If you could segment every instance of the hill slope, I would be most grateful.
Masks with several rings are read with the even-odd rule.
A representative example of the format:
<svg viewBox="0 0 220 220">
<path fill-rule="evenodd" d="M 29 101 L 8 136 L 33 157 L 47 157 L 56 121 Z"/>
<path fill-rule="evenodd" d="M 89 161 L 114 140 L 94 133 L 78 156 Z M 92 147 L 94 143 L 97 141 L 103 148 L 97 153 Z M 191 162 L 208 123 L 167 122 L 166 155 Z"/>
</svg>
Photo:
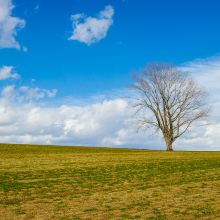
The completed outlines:
<svg viewBox="0 0 220 220">
<path fill-rule="evenodd" d="M 99 148 L 33 146 L 29 145 L 0 145 L 0 219 L 100 219 L 220 219 L 220 152 L 169 152 Z"/>
</svg>

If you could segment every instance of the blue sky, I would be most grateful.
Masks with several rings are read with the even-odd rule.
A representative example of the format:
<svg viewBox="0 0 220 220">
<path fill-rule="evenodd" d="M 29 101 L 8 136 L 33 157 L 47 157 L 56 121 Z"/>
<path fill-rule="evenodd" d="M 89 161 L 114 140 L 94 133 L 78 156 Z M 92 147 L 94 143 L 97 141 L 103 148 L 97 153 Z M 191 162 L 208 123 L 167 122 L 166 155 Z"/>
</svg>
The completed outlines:
<svg viewBox="0 0 220 220">
<path fill-rule="evenodd" d="M 22 81 L 27 82 L 34 78 L 40 86 L 46 87 L 50 89 L 55 88 L 58 90 L 58 96 L 64 96 L 85 97 L 108 90 L 126 87 L 130 81 L 130 72 L 142 68 L 147 62 L 158 61 L 168 61 L 178 64 L 198 58 L 205 58 L 219 53 L 220 49 L 219 41 L 220 37 L 219 20 L 220 22 L 220 2 L 216 0 L 191 1 L 157 0 L 140 1 L 128 0 L 103 1 L 97 0 L 57 0 L 53 1 L 25 0 L 13 0 L 15 7 L 12 15 L 21 18 L 25 20 L 26 26 L 18 32 L 17 41 L 23 46 L 28 48 L 28 52 L 24 52 L 20 50 L 6 49 L 0 49 L 0 65 L 11 65 L 15 66 L 17 71 L 22 74 Z M 89 16 L 96 17 L 98 13 L 104 9 L 108 4 L 114 8 L 113 23 L 108 30 L 105 38 L 89 46 L 83 43 L 68 40 L 72 32 L 72 23 L 70 19 L 71 15 L 83 13 Z"/>
<path fill-rule="evenodd" d="M 210 117 L 202 123 L 208 126 L 192 127 L 192 131 L 181 138 L 175 145 L 175 149 L 190 150 L 220 150 L 220 116 L 219 112 L 220 106 L 220 45 L 220 1 L 216 0 L 138 0 L 53 0 L 0 0 L 0 141 L 7 143 L 24 143 L 80 145 L 131 147 L 154 149 L 164 149 L 164 143 L 160 134 L 152 136 L 152 131 L 148 130 L 138 133 L 129 101 L 125 98 L 128 87 L 132 81 L 130 72 L 141 70 L 148 62 L 171 62 L 188 71 L 206 89 L 210 96 L 208 101 L 212 108 Z"/>
</svg>

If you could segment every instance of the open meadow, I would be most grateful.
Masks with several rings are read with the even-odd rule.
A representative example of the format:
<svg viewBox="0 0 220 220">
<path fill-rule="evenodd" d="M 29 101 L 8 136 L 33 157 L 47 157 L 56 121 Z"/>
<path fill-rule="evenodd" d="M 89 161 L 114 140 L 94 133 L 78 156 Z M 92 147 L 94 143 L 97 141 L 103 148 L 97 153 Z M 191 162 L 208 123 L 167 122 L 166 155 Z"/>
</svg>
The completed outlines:
<svg viewBox="0 0 220 220">
<path fill-rule="evenodd" d="M 68 220 L 79 219 L 168 219 L 220 219 L 220 152 L 171 152 L 123 149 L 75 147 L 37 146 L 25 145 L 0 145 L 0 220 L 11 219 L 43 219 L 47 220 L 54 219 Z"/>
</svg>

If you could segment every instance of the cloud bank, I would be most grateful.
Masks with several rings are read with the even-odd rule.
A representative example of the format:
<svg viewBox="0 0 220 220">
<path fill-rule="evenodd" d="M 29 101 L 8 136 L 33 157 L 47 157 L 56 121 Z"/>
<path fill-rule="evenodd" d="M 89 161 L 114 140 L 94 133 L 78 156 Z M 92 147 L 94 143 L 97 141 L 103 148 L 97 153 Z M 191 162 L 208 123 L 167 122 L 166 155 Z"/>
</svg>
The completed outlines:
<svg viewBox="0 0 220 220">
<path fill-rule="evenodd" d="M 14 48 L 19 49 L 21 48 L 20 44 L 19 44 L 16 39 L 18 29 L 24 28 L 25 24 L 25 22 L 24 20 L 17 17 L 13 17 L 12 15 L 12 11 L 14 7 L 11 0 L 0 0 L 0 48 Z"/>
<path fill-rule="evenodd" d="M 97 42 L 106 37 L 108 31 L 113 22 L 114 9 L 111 5 L 107 5 L 103 11 L 100 11 L 97 17 L 88 17 L 84 14 L 76 14 L 71 16 L 72 23 L 73 29 L 72 35 L 69 38 L 69 40 L 73 40 L 77 41 L 90 45 Z"/>
<path fill-rule="evenodd" d="M 50 144 L 104 146 L 145 148 L 150 149 L 166 149 L 163 140 L 160 134 L 155 134 L 150 130 L 144 130 L 138 133 L 130 106 L 129 101 L 123 98 L 115 98 L 111 97 L 105 98 L 98 98 L 84 105 L 76 104 L 59 104 L 51 106 L 46 100 L 50 99 L 56 95 L 56 90 L 49 90 L 24 86 L 17 86 L 13 84 L 2 87 L 0 95 L 0 136 L 1 142 Z M 216 57 L 211 59 L 199 60 L 184 64 L 182 67 L 191 72 L 201 85 L 205 87 L 209 94 L 208 102 L 212 109 L 209 119 L 200 123 L 195 126 L 185 135 L 175 143 L 174 147 L 178 150 L 220 150 L 220 116 L 219 112 L 220 106 L 220 87 L 217 82 L 220 82 L 220 57 Z"/>
</svg>

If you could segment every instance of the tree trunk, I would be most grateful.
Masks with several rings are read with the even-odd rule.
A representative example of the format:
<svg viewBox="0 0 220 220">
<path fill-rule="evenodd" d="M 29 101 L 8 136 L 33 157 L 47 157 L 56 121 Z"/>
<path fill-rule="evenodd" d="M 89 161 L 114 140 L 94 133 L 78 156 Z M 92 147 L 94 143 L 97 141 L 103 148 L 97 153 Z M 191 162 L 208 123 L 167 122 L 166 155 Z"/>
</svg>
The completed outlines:
<svg viewBox="0 0 220 220">
<path fill-rule="evenodd" d="M 166 140 L 166 145 L 167 149 L 165 150 L 169 151 L 173 151 L 173 143 L 169 138 L 167 139 Z"/>
</svg>

